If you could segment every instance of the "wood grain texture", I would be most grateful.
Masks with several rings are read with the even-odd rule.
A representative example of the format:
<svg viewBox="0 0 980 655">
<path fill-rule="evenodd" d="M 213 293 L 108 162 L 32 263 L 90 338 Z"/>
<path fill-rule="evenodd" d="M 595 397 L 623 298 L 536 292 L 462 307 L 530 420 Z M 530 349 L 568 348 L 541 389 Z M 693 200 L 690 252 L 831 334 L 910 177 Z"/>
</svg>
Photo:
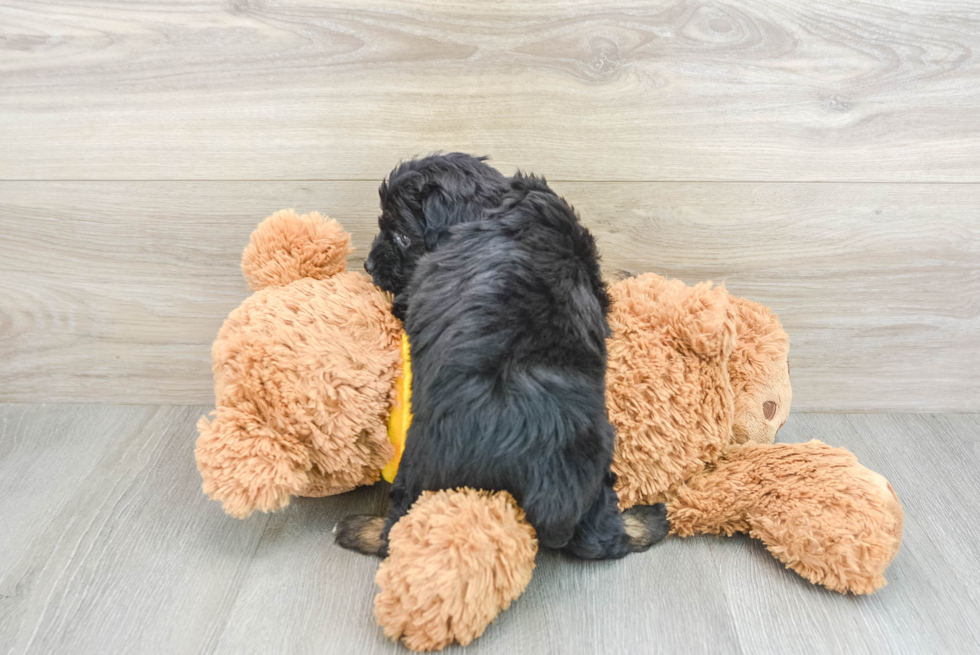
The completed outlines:
<svg viewBox="0 0 980 655">
<path fill-rule="evenodd" d="M 326 499 L 301 499 L 280 513 L 237 521 L 222 514 L 218 505 L 204 498 L 193 462 L 194 421 L 205 407 L 136 407 L 65 405 L 0 405 L 0 602 L 0 652 L 20 655 L 53 652 L 92 653 L 398 653 L 407 651 L 385 640 L 372 615 L 376 560 L 340 549 L 332 542 L 332 528 L 341 517 L 354 512 L 381 513 L 386 488 L 381 485 Z M 980 480 L 964 473 L 964 463 L 980 456 L 980 415 L 877 415 L 837 416 L 795 413 L 779 434 L 780 441 L 793 442 L 815 438 L 853 450 L 862 463 L 886 476 L 906 506 L 904 543 L 887 574 L 889 585 L 870 597 L 848 597 L 815 587 L 781 566 L 759 543 L 744 537 L 669 539 L 648 552 L 614 562 L 588 563 L 543 551 L 528 590 L 465 652 L 492 655 L 518 653 L 973 653 L 980 642 Z"/>
<path fill-rule="evenodd" d="M 776 310 L 790 335 L 795 407 L 798 411 L 980 411 L 980 185 L 702 183 L 558 183 L 554 184 L 577 208 L 596 235 L 608 270 L 653 271 L 691 283 L 709 279 L 725 283 L 733 293 L 761 301 Z M 210 345 L 225 316 L 249 294 L 239 269 L 240 255 L 256 222 L 278 208 L 318 209 L 343 221 L 358 249 L 350 261 L 358 269 L 376 228 L 377 196 L 374 182 L 0 182 L 0 400 L 147 403 L 211 403 Z"/>
<path fill-rule="evenodd" d="M 199 408 L 169 407 L 43 406 L 0 407 L 0 526 L 0 604 L 0 653 L 197 652 L 215 639 L 237 593 L 268 519 L 264 515 L 248 522 L 224 522 L 221 511 L 202 496 L 192 453 L 196 421 L 202 413 Z"/>
<path fill-rule="evenodd" d="M 5 1 L 0 9 L 0 179 L 379 179 L 398 158 L 441 148 L 493 154 L 504 167 L 527 166 L 564 180 L 727 180 L 980 182 L 980 64 L 980 8 L 974 0 L 914 0 L 897 5 L 886 0 L 851 2 L 653 0 L 503 1 L 491 3 L 382 0 L 320 3 L 303 0 L 84 0 L 80 2 Z"/>
</svg>

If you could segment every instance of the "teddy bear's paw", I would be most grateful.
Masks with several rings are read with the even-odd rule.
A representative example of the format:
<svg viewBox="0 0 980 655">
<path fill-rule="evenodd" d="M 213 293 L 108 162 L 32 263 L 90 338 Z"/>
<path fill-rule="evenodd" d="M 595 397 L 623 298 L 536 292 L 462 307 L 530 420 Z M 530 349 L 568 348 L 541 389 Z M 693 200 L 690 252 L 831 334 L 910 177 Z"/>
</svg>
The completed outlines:
<svg viewBox="0 0 980 655">
<path fill-rule="evenodd" d="M 423 493 L 407 514 L 394 524 L 390 532 L 388 557 L 379 567 L 375 579 L 380 590 L 375 599 L 375 616 L 389 638 L 403 641 L 411 651 L 439 650 L 454 642 L 465 645 L 480 636 L 498 614 L 520 595 L 530 581 L 538 546 L 534 531 L 514 499 L 506 492 L 491 493 L 464 488 Z"/>
<path fill-rule="evenodd" d="M 279 432 L 250 412 L 231 407 L 221 406 L 213 413 L 213 420 L 206 416 L 198 421 L 199 437 L 196 444 L 195 456 L 202 479 L 202 489 L 212 499 L 221 502 L 226 513 L 237 518 L 246 518 L 255 511 L 271 512 L 288 506 L 291 496 L 301 494 L 310 483 L 309 448 L 289 434 Z"/>
<path fill-rule="evenodd" d="M 662 502 L 652 505 L 636 505 L 624 511 L 623 516 L 626 532 L 630 540 L 630 552 L 643 552 L 666 537 L 670 530 L 666 507 Z"/>
</svg>

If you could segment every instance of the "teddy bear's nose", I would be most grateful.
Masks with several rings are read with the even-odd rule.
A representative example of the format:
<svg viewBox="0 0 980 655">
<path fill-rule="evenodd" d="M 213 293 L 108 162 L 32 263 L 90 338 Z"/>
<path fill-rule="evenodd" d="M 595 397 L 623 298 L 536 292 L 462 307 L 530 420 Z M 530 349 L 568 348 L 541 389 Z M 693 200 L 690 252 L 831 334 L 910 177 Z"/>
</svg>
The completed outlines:
<svg viewBox="0 0 980 655">
<path fill-rule="evenodd" d="M 368 274 L 372 273 L 375 266 L 373 261 L 369 256 L 364 262 L 364 268 Z"/>
<path fill-rule="evenodd" d="M 776 412 L 777 406 L 775 402 L 771 401 L 767 401 L 763 403 L 763 409 L 764 415 L 766 420 L 772 420 Z"/>
</svg>

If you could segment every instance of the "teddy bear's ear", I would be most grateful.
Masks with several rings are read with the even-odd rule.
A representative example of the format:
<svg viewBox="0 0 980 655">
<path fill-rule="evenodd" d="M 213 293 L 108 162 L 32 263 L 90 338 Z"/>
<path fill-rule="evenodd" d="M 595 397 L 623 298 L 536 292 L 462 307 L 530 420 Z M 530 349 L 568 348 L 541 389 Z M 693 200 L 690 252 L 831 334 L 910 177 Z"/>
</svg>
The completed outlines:
<svg viewBox="0 0 980 655">
<path fill-rule="evenodd" d="M 629 276 L 608 285 L 612 308 L 609 318 L 611 330 L 625 334 L 646 334 L 655 339 L 665 339 L 683 349 L 704 357 L 728 357 L 735 347 L 736 331 L 736 315 L 728 294 L 722 286 L 715 287 L 710 281 L 689 287 L 679 280 L 670 280 L 652 273 L 646 273 L 639 276 Z"/>
<path fill-rule="evenodd" d="M 678 324 L 677 331 L 686 337 L 693 351 L 701 356 L 728 355 L 734 349 L 736 341 L 736 315 L 723 286 L 715 287 L 709 280 L 688 288 L 688 294 L 680 300 L 679 304 L 681 320 Z"/>
<path fill-rule="evenodd" d="M 244 251 L 241 264 L 242 271 L 253 292 L 271 286 L 279 286 L 304 278 L 324 279 L 344 271 L 347 266 L 347 257 L 353 250 L 350 241 L 350 236 L 337 221 L 323 217 L 317 212 L 299 215 L 292 208 L 277 212 L 264 220 L 252 233 L 249 244 Z"/>
</svg>

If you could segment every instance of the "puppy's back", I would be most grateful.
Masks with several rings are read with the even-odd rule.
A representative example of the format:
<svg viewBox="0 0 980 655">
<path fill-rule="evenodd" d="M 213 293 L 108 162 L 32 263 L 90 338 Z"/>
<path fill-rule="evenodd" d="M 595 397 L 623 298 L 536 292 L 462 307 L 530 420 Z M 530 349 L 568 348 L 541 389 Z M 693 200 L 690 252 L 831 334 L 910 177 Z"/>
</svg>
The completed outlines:
<svg viewBox="0 0 980 655">
<path fill-rule="evenodd" d="M 407 329 L 416 339 L 412 347 L 422 352 L 433 339 L 447 345 L 448 341 L 468 337 L 486 348 L 478 351 L 485 358 L 492 354 L 506 360 L 579 368 L 592 363 L 604 375 L 609 298 L 600 274 L 598 254 L 593 237 L 580 223 L 573 209 L 534 177 L 535 187 L 514 191 L 499 209 L 488 212 L 483 220 L 454 227 L 450 242 L 424 259 L 412 284 Z M 577 355 L 573 361 L 562 356 L 571 353 Z"/>
<path fill-rule="evenodd" d="M 456 226 L 449 241 L 421 261 L 410 288 L 406 326 L 413 349 L 413 402 L 419 427 L 410 438 L 434 441 L 430 455 L 437 463 L 429 473 L 446 486 L 461 484 L 491 488 L 505 488 L 519 495 L 520 482 L 511 480 L 513 458 L 538 456 L 566 448 L 580 435 L 594 432 L 597 417 L 603 417 L 608 297 L 601 279 L 594 241 L 568 204 L 533 177 L 527 184 L 518 186 L 499 209 L 477 222 Z M 454 472 L 470 472 L 466 480 L 451 477 Z"/>
</svg>

